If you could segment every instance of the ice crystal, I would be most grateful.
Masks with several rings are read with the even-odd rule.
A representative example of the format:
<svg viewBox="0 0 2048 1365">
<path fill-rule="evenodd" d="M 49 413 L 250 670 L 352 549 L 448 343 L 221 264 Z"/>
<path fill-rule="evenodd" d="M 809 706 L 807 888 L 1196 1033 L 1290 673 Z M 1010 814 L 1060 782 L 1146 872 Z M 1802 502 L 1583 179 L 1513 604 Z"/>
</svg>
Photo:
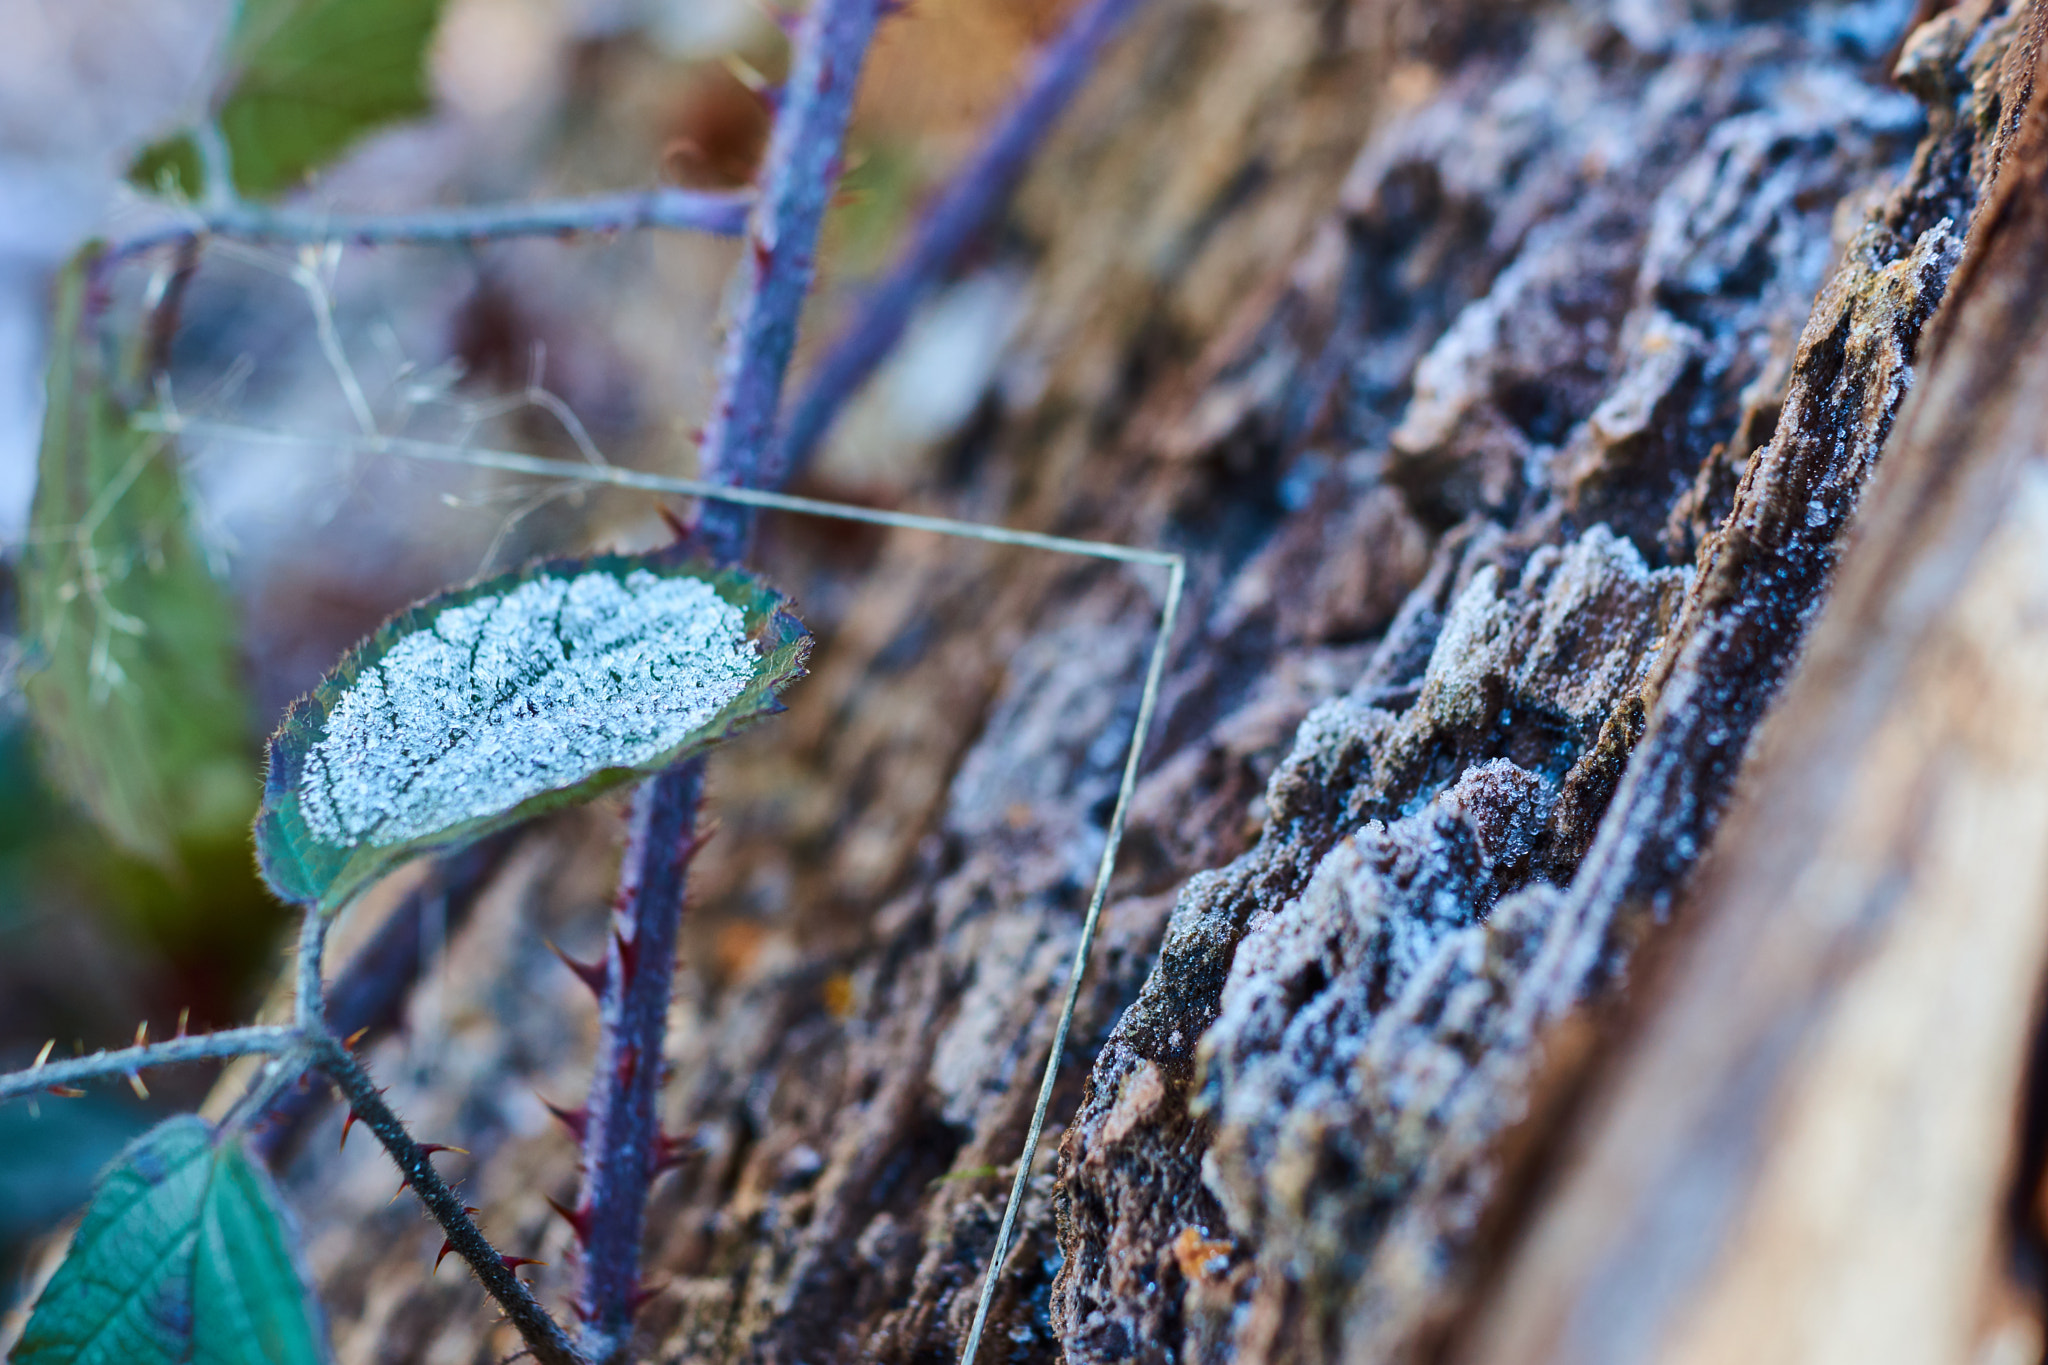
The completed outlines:
<svg viewBox="0 0 2048 1365">
<path fill-rule="evenodd" d="M 509 810 L 536 796 L 576 785 L 604 769 L 640 766 L 680 744 L 744 690 L 760 664 L 742 612 L 698 578 L 660 576 L 638 568 L 622 579 L 602 570 L 532 579 L 506 592 L 445 609 L 365 669 L 332 709 L 305 766 L 300 791 L 305 822 L 320 839 L 339 846 L 391 846 Z"/>
</svg>

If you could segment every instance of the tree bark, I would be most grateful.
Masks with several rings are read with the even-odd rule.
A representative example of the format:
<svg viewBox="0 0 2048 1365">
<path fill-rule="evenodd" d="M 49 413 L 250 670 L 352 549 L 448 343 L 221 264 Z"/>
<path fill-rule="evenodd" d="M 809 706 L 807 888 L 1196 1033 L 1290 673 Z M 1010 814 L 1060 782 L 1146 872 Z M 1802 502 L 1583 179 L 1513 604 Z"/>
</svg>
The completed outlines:
<svg viewBox="0 0 2048 1365">
<path fill-rule="evenodd" d="M 2029 1097 L 2048 829 L 2041 431 L 2044 157 L 2033 111 L 2038 4 L 1770 3 L 1154 0 L 1057 136 L 1015 210 L 1004 268 L 1028 270 L 1030 313 L 1002 384 L 914 496 L 919 508 L 1186 551 L 1192 597 L 1046 1143 L 983 1349 L 993 1359 L 1086 1362 L 1968 1358 L 1989 1340 L 2041 1354 L 2031 1190 L 2043 1143 Z M 771 525 L 761 559 L 805 603 L 822 648 L 789 716 L 711 770 L 709 803 L 725 830 L 697 862 L 663 1105 L 695 1154 L 654 1196 L 638 1355 L 667 1361 L 938 1361 L 959 1351 L 1025 1126 L 1132 714 L 1156 602 L 1140 577 L 1043 556 Z M 370 1061 L 418 1132 L 474 1151 L 466 1195 L 505 1250 L 570 1262 L 544 1199 L 573 1193 L 575 1152 L 528 1091 L 572 1102 L 587 1084 L 593 1011 L 541 942 L 597 943 L 618 815 L 607 808 L 535 831 L 474 911 L 404 1039 Z M 390 1190 L 374 1156 L 312 1142 L 290 1172 L 346 1360 L 500 1359 L 511 1347 L 470 1286 L 425 1275 L 437 1237 Z"/>
</svg>

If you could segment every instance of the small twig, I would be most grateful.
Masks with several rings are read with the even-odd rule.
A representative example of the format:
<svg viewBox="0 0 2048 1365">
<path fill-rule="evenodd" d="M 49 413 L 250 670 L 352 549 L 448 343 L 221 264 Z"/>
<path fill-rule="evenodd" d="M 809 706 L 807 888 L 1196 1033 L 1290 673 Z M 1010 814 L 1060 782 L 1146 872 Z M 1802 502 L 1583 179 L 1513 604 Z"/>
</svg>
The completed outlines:
<svg viewBox="0 0 2048 1365">
<path fill-rule="evenodd" d="M 831 343 L 792 405 L 777 437 L 774 465 L 789 474 L 802 469 L 847 402 L 858 392 L 898 343 L 918 305 L 956 266 L 980 232 L 1006 204 L 1035 153 L 1096 64 L 1102 51 L 1146 0 L 1086 0 L 1061 31 L 1040 51 L 1019 91 L 994 122 L 981 145 L 923 211 L 891 270 L 860 297 L 855 318 Z"/>
<path fill-rule="evenodd" d="M 288 1027 L 252 1026 L 140 1045 L 54 1062 L 46 1061 L 48 1048 L 35 1065 L 0 1077 L 0 1101 L 39 1095 L 56 1088 L 60 1093 L 86 1081 L 134 1077 L 144 1070 L 202 1061 L 226 1060 L 249 1055 L 278 1055 L 289 1051 L 298 1043 L 298 1031 Z"/>
<path fill-rule="evenodd" d="M 245 203 L 195 208 L 175 221 L 111 244 L 100 260 L 101 269 L 162 247 L 216 236 L 251 243 L 294 246 L 450 245 L 518 237 L 616 233 L 653 228 L 732 236 L 742 232 L 753 197 L 750 192 L 703 192 L 670 187 L 644 191 L 528 204 L 439 209 L 397 214 L 326 214 L 302 210 L 274 209 Z"/>
<path fill-rule="evenodd" d="M 541 1365 L 585 1365 L 563 1328 L 549 1315 L 470 1218 L 462 1202 L 431 1165 L 430 1154 L 413 1139 L 365 1071 L 341 1042 L 325 1032 L 312 1042 L 314 1063 L 333 1080 L 360 1121 L 374 1134 L 398 1166 L 403 1177 L 443 1229 L 451 1248 L 466 1260 L 486 1290 L 498 1301 Z"/>
</svg>

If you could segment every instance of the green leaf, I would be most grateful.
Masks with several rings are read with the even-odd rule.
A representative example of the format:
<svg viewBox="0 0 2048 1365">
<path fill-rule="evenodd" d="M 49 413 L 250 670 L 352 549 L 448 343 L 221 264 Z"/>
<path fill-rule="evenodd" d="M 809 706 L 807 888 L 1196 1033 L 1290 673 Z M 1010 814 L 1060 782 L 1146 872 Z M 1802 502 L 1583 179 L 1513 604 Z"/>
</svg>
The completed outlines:
<svg viewBox="0 0 2048 1365">
<path fill-rule="evenodd" d="M 195 203 L 202 198 L 204 190 L 204 167 L 197 144 L 189 133 L 179 133 L 158 140 L 143 148 L 132 161 L 125 178 L 139 190 Z"/>
<path fill-rule="evenodd" d="M 204 1120 L 187 1114 L 162 1123 L 131 1144 L 102 1179 L 65 1259 L 42 1293 L 10 1360 L 15 1365 L 323 1365 L 330 1357 L 319 1312 L 294 1255 L 270 1180 L 235 1140 L 222 1140 Z"/>
<path fill-rule="evenodd" d="M 244 197 L 266 198 L 296 189 L 309 174 L 379 126 L 426 113 L 431 105 L 426 59 L 443 0 L 242 0 L 228 38 L 224 80 L 215 105 L 215 121 L 225 145 L 235 187 Z M 174 185 L 189 198 L 199 198 L 199 156 L 188 132 L 152 144 L 130 165 L 129 179 L 145 190 L 157 190 L 168 167 Z"/>
<path fill-rule="evenodd" d="M 228 146 L 235 185 L 244 196 L 263 197 L 295 189 L 310 172 L 380 125 L 425 113 L 432 105 L 425 60 L 440 13 L 442 0 L 243 0 L 229 43 L 229 69 L 235 74 L 216 119 Z"/>
<path fill-rule="evenodd" d="M 112 385 L 97 330 L 85 316 L 93 247 L 72 261 L 61 278 L 36 491 L 20 575 L 29 666 L 22 686 L 53 782 L 83 804 L 117 845 L 167 868 L 176 867 L 180 845 L 213 840 L 243 825 L 256 802 L 246 700 L 240 684 L 232 607 L 192 536 L 184 488 L 169 438 L 137 430 Z"/>
<path fill-rule="evenodd" d="M 802 673 L 811 638 L 774 591 L 749 575 L 657 554 L 548 562 L 437 596 L 400 614 L 347 656 L 311 695 L 293 706 L 270 746 L 269 770 L 256 832 L 259 865 L 284 898 L 332 912 L 374 878 L 421 852 L 451 847 L 658 771 L 781 709 L 779 693 Z"/>
</svg>

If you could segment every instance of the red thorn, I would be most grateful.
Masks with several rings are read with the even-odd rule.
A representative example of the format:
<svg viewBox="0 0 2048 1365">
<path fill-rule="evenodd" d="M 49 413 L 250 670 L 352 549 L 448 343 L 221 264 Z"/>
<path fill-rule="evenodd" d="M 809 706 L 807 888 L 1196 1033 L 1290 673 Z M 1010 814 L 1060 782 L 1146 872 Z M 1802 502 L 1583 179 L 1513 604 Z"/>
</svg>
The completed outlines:
<svg viewBox="0 0 2048 1365">
<path fill-rule="evenodd" d="M 631 1043 L 621 1046 L 615 1069 L 616 1083 L 621 1092 L 629 1087 L 638 1063 L 638 1048 Z"/>
<path fill-rule="evenodd" d="M 637 944 L 625 936 L 623 932 L 615 928 L 613 936 L 621 966 L 622 977 L 621 982 L 622 987 L 633 979 L 637 971 Z"/>
<path fill-rule="evenodd" d="M 53 1085 L 46 1088 L 48 1093 L 54 1096 L 62 1098 L 82 1098 L 86 1092 L 82 1089 L 66 1085 Z"/>
<path fill-rule="evenodd" d="M 757 236 L 749 236 L 749 242 L 753 260 L 757 273 L 765 275 L 768 271 L 772 262 L 773 250 Z"/>
<path fill-rule="evenodd" d="M 501 1255 L 500 1260 L 508 1270 L 514 1270 L 523 1266 L 546 1266 L 547 1262 L 535 1259 L 505 1255 Z"/>
<path fill-rule="evenodd" d="M 588 1242 L 591 1218 L 588 1210 L 573 1211 L 549 1196 L 546 1201 L 553 1211 L 563 1218 L 570 1226 L 580 1245 Z"/>
<path fill-rule="evenodd" d="M 357 1044 L 372 1030 L 369 1025 L 352 1032 L 343 1042 L 343 1046 L 350 1051 L 354 1051 Z"/>
<path fill-rule="evenodd" d="M 659 1292 L 653 1286 L 641 1285 L 628 1297 L 628 1315 L 636 1315 L 639 1310 Z"/>
<path fill-rule="evenodd" d="M 565 1109 L 554 1104 L 544 1097 L 540 1097 L 540 1102 L 580 1143 L 585 1139 L 588 1129 L 588 1109 L 581 1107 L 570 1109 Z"/>
<path fill-rule="evenodd" d="M 464 1155 L 470 1155 L 469 1150 L 456 1146 L 433 1143 L 420 1143 L 419 1149 L 423 1156 L 430 1157 L 435 1154 L 443 1152 L 454 1152 Z"/>
<path fill-rule="evenodd" d="M 604 963 L 587 963 L 571 956 L 550 940 L 544 940 L 549 948 L 565 966 L 597 996 L 602 999 L 609 976 Z"/>
<path fill-rule="evenodd" d="M 439 1266 L 452 1249 L 452 1241 L 445 1238 L 434 1263 L 434 1271 L 438 1272 Z M 481 1210 L 474 1206 L 463 1206 L 464 1213 L 473 1216 Z"/>
<path fill-rule="evenodd" d="M 355 1110 L 351 1107 L 344 1121 L 344 1125 L 340 1137 L 339 1149 L 344 1149 L 351 1127 L 360 1119 Z M 383 1095 L 390 1088 L 388 1087 L 377 1087 L 375 1094 Z"/>
</svg>

